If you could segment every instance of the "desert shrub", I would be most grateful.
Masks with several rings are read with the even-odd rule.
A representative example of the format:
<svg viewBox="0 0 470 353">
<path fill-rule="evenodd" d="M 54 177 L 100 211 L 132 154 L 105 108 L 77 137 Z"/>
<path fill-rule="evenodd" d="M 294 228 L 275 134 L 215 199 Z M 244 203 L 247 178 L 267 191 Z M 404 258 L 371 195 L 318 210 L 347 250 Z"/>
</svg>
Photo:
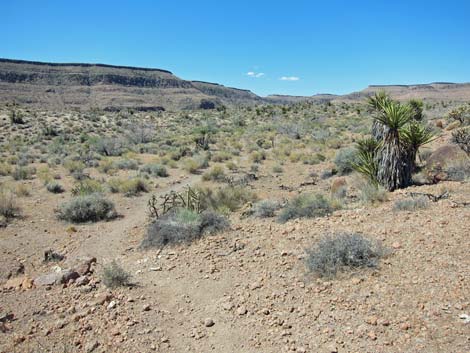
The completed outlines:
<svg viewBox="0 0 470 353">
<path fill-rule="evenodd" d="M 214 162 L 223 162 L 231 159 L 232 157 L 232 156 L 229 152 L 225 151 L 221 151 L 221 152 L 214 153 L 211 157 L 211 160 Z"/>
<path fill-rule="evenodd" d="M 85 168 L 86 167 L 84 163 L 80 161 L 71 160 L 67 160 L 66 162 L 65 160 L 64 166 L 70 174 L 79 173 L 83 172 Z"/>
<path fill-rule="evenodd" d="M 118 169 L 125 170 L 137 170 L 139 166 L 138 162 L 136 160 L 128 159 L 121 159 L 119 160 L 114 162 L 114 167 Z"/>
<path fill-rule="evenodd" d="M 456 144 L 464 151 L 468 154 L 470 154 L 470 127 L 459 129 L 452 133 L 452 139 L 451 141 L 455 144 Z"/>
<path fill-rule="evenodd" d="M 332 236 L 325 236 L 311 249 L 307 251 L 306 263 L 308 270 L 321 277 L 333 277 L 340 271 L 361 268 L 367 268 L 376 267 L 380 258 L 386 254 L 379 243 L 371 241 L 359 234 L 351 233 L 343 233 Z"/>
<path fill-rule="evenodd" d="M 252 162 L 256 163 L 260 163 L 264 160 L 266 159 L 266 153 L 263 151 L 262 151 L 256 150 L 258 151 L 254 151 L 250 154 L 250 158 Z"/>
<path fill-rule="evenodd" d="M 116 137 L 112 137 L 110 138 L 100 138 L 94 141 L 93 142 L 93 146 L 96 152 L 104 156 L 119 156 L 123 153 L 125 148 L 125 144 L 124 140 Z"/>
<path fill-rule="evenodd" d="M 149 192 L 149 187 L 145 180 L 141 178 L 135 177 L 137 178 L 127 179 L 113 178 L 108 181 L 108 185 L 111 192 L 116 193 L 122 193 L 126 196 L 129 197 L 138 195 L 142 192 Z"/>
<path fill-rule="evenodd" d="M 365 204 L 371 204 L 383 202 L 387 201 L 388 197 L 388 192 L 382 187 L 378 185 L 371 182 L 365 178 L 361 176 L 357 175 L 353 180 L 354 187 L 359 190 L 359 199 Z"/>
<path fill-rule="evenodd" d="M 308 218 L 321 217 L 325 216 L 330 213 L 333 212 L 334 208 L 331 202 L 324 196 L 320 194 L 301 194 L 290 201 L 284 208 L 279 216 L 279 221 L 282 223 L 287 222 L 288 220 L 300 218 Z"/>
<path fill-rule="evenodd" d="M 12 124 L 24 124 L 25 122 L 23 113 L 20 111 L 15 109 L 11 109 L 8 114 L 9 119 Z"/>
<path fill-rule="evenodd" d="M 283 173 L 284 170 L 283 169 L 281 165 L 277 164 L 273 166 L 272 171 L 277 174 L 279 174 Z"/>
<path fill-rule="evenodd" d="M 281 206 L 279 202 L 270 200 L 262 200 L 262 201 L 255 203 L 253 207 L 253 216 L 259 218 L 266 218 L 273 217 L 275 216 L 275 212 L 281 208 Z"/>
<path fill-rule="evenodd" d="M 71 192 L 73 196 L 81 196 L 88 195 L 96 193 L 102 193 L 103 191 L 103 187 L 99 181 L 92 179 L 85 179 L 75 184 L 71 191 Z"/>
<path fill-rule="evenodd" d="M 201 196 L 201 207 L 204 209 L 211 209 L 220 212 L 231 212 L 235 211 L 245 204 L 256 200 L 256 195 L 251 191 L 243 187 L 237 186 L 228 186 L 216 189 L 216 191 L 210 188 L 199 188 L 198 190 Z"/>
<path fill-rule="evenodd" d="M 40 180 L 45 184 L 46 184 L 53 179 L 53 177 L 49 167 L 45 166 L 41 166 L 43 167 L 39 167 L 37 171 L 37 175 L 39 179 Z"/>
<path fill-rule="evenodd" d="M 149 165 L 144 165 L 140 170 L 141 172 L 149 174 L 155 177 L 168 177 L 169 175 L 167 170 L 165 166 L 160 164 L 147 164 Z"/>
<path fill-rule="evenodd" d="M 422 196 L 421 197 L 411 198 L 400 200 L 395 201 L 394 206 L 394 210 L 397 211 L 415 211 L 415 210 L 428 208 L 429 204 L 428 200 L 426 197 Z"/>
<path fill-rule="evenodd" d="M 46 188 L 49 192 L 54 193 L 60 193 L 64 192 L 64 187 L 63 189 L 62 185 L 55 181 L 50 181 L 46 183 Z"/>
<path fill-rule="evenodd" d="M 105 286 L 111 288 L 126 286 L 130 286 L 131 275 L 126 271 L 114 260 L 108 264 L 103 267 L 102 277 L 102 281 Z"/>
<path fill-rule="evenodd" d="M 16 166 L 12 173 L 12 177 L 16 180 L 23 180 L 32 179 L 34 174 L 36 173 L 36 169 L 33 167 L 24 167 Z"/>
<path fill-rule="evenodd" d="M 227 228 L 229 224 L 228 220 L 224 217 L 212 211 L 206 211 L 201 214 L 195 212 L 188 209 L 177 209 L 162 216 L 154 221 L 148 226 L 146 235 L 141 244 L 142 248 L 156 247 L 161 248 L 166 245 L 170 245 L 191 242 L 207 234 L 212 234 Z"/>
<path fill-rule="evenodd" d="M 209 162 L 207 156 L 201 155 L 197 155 L 191 158 L 186 158 L 182 161 L 183 165 L 183 169 L 188 172 L 193 174 L 197 173 L 200 169 L 204 169 L 208 167 L 209 166 Z"/>
<path fill-rule="evenodd" d="M 357 165 L 357 152 L 355 148 L 343 148 L 337 152 L 334 161 L 337 170 L 340 175 L 345 175 L 350 173 L 353 171 L 353 167 L 356 162 Z"/>
<path fill-rule="evenodd" d="M 225 181 L 226 175 L 223 167 L 219 165 L 214 165 L 210 170 L 203 174 L 202 179 L 205 181 L 209 181 L 209 180 L 218 182 L 222 182 Z"/>
<path fill-rule="evenodd" d="M 228 161 L 226 164 L 227 169 L 229 169 L 231 171 L 236 171 L 238 169 L 238 165 L 234 162 L 232 161 Z"/>
<path fill-rule="evenodd" d="M 11 166 L 5 163 L 0 163 L 0 176 L 6 176 L 10 174 L 11 174 L 12 170 Z"/>
<path fill-rule="evenodd" d="M 58 211 L 58 218 L 64 220 L 75 223 L 94 222 L 111 219 L 116 217 L 115 205 L 100 194 L 89 194 L 91 195 L 77 196 L 70 200 L 60 205 Z"/>
<path fill-rule="evenodd" d="M 20 197 L 29 196 L 31 195 L 31 191 L 30 187 L 24 184 L 17 184 L 14 189 L 14 192 L 16 196 Z"/>
<path fill-rule="evenodd" d="M 100 161 L 98 168 L 99 171 L 106 174 L 112 174 L 112 172 L 114 172 L 116 168 L 116 166 L 112 160 L 110 159 L 104 159 Z"/>
<path fill-rule="evenodd" d="M 447 166 L 446 170 L 447 178 L 448 180 L 457 181 L 465 181 L 469 179 L 470 179 L 470 160 L 466 159 L 468 160 L 463 160 L 455 161 L 451 163 Z"/>
<path fill-rule="evenodd" d="M 15 201 L 15 197 L 12 193 L 11 191 L 3 189 L 0 189 L 0 216 L 1 216 L 7 220 L 14 217 L 18 215 L 19 209 Z"/>
</svg>

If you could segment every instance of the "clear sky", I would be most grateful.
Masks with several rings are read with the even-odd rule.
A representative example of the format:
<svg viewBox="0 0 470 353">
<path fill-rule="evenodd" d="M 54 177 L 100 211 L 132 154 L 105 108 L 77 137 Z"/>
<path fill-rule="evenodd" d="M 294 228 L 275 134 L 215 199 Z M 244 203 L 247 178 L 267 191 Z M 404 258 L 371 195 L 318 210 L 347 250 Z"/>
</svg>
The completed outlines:
<svg viewBox="0 0 470 353">
<path fill-rule="evenodd" d="M 258 1 L 152 0 L 5 0 L 1 2 L 0 39 L 0 57 L 30 60 L 60 62 L 87 62 L 160 68 L 169 70 L 181 78 L 214 82 L 230 86 L 249 89 L 260 95 L 273 94 L 311 95 L 317 93 L 347 93 L 365 88 L 368 84 L 398 84 L 427 83 L 435 81 L 470 82 L 470 0 L 433 0 L 343 1 L 339 0 L 307 1 Z"/>
</svg>

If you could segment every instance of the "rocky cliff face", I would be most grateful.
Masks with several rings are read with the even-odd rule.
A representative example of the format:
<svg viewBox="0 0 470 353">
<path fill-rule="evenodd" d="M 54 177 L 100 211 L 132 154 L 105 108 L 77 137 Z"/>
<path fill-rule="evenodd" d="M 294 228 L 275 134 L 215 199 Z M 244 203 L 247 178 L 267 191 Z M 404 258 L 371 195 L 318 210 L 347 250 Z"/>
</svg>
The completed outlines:
<svg viewBox="0 0 470 353">
<path fill-rule="evenodd" d="M 253 104 L 263 99 L 248 91 L 228 88 L 221 85 L 183 80 L 166 70 L 93 64 L 59 64 L 0 59 L 0 102 L 8 102 L 15 101 L 19 103 L 56 109 L 68 107 L 97 107 L 109 110 L 114 110 L 129 107 L 142 110 L 179 109 L 191 109 L 200 107 L 202 102 L 204 106 L 216 107 L 222 104 Z"/>
</svg>

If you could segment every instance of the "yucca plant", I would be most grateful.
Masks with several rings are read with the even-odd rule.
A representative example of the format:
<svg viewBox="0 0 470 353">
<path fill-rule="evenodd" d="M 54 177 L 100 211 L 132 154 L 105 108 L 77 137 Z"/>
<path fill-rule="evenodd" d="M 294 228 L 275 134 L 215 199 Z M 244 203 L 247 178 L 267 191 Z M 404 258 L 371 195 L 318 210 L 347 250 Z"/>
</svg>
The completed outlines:
<svg viewBox="0 0 470 353">
<path fill-rule="evenodd" d="M 390 191 L 411 185 L 411 167 L 409 163 L 408 153 L 400 137 L 400 129 L 410 122 L 412 115 L 410 107 L 391 100 L 382 107 L 382 113 L 376 116 L 375 119 L 386 127 L 386 130 L 380 150 L 377 156 L 378 168 L 377 179 L 380 184 Z"/>
<path fill-rule="evenodd" d="M 388 94 L 384 91 L 380 91 L 369 97 L 367 103 L 370 111 L 374 113 L 379 115 L 383 114 L 384 107 L 390 103 L 391 99 Z M 372 127 L 372 137 L 378 141 L 382 140 L 386 132 L 387 127 L 379 121 L 374 119 Z"/>
<path fill-rule="evenodd" d="M 426 127 L 416 121 L 412 121 L 400 130 L 400 135 L 406 147 L 408 153 L 408 157 L 410 165 L 413 172 L 416 168 L 416 158 L 419 148 L 424 145 L 432 141 L 435 137 L 433 133 Z"/>
<path fill-rule="evenodd" d="M 357 142 L 356 151 L 357 149 L 356 161 L 352 165 L 353 169 L 367 177 L 369 180 L 375 184 L 378 184 L 377 178 L 378 170 L 378 165 L 376 155 L 380 145 L 374 138 L 367 138 Z"/>
<path fill-rule="evenodd" d="M 418 99 L 411 99 L 408 103 L 412 111 L 412 119 L 416 121 L 422 121 L 424 117 L 423 112 L 423 101 Z"/>
</svg>

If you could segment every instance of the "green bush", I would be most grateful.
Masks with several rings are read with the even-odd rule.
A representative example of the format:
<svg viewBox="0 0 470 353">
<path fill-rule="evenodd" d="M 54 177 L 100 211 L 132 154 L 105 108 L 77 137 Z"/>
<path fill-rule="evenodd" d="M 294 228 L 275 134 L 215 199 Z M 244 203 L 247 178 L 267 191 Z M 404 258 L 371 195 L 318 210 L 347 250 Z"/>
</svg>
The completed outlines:
<svg viewBox="0 0 470 353">
<path fill-rule="evenodd" d="M 215 190 L 208 188 L 197 188 L 201 196 L 201 207 L 204 209 L 211 209 L 222 213 L 235 211 L 248 202 L 256 201 L 257 196 L 252 192 L 245 188 L 237 186 L 226 186 Z"/>
<path fill-rule="evenodd" d="M 46 184 L 46 188 L 49 192 L 54 193 L 60 193 L 64 192 L 64 187 L 63 189 L 62 185 L 55 181 L 50 181 Z"/>
<path fill-rule="evenodd" d="M 218 182 L 222 182 L 225 181 L 226 177 L 225 172 L 223 167 L 219 165 L 214 165 L 210 170 L 203 174 L 202 179 L 205 181 L 209 181 L 209 180 Z"/>
<path fill-rule="evenodd" d="M 287 204 L 279 216 L 279 220 L 282 224 L 288 221 L 288 220 L 300 218 L 307 218 L 322 217 L 334 211 L 334 207 L 328 199 L 324 196 L 320 194 L 303 194 L 296 197 Z"/>
<path fill-rule="evenodd" d="M 103 187 L 99 181 L 92 179 L 85 179 L 76 183 L 72 189 L 71 192 L 73 196 L 81 196 L 88 195 L 96 193 L 101 193 L 104 191 Z"/>
<path fill-rule="evenodd" d="M 102 280 L 104 285 L 109 288 L 113 288 L 125 286 L 129 286 L 130 284 L 131 275 L 126 271 L 114 260 L 112 262 L 104 266 L 102 276 Z"/>
<path fill-rule="evenodd" d="M 169 175 L 167 170 L 166 167 L 160 164 L 149 164 L 147 165 L 146 165 L 141 168 L 141 172 L 149 174 L 155 177 L 168 177 Z"/>
<path fill-rule="evenodd" d="M 16 166 L 13 172 L 12 173 L 12 177 L 16 180 L 23 180 L 32 179 L 34 174 L 36 173 L 36 169 L 33 167 L 22 167 Z"/>
<path fill-rule="evenodd" d="M 114 204 L 105 198 L 100 194 L 89 194 L 91 195 L 78 196 L 60 205 L 58 212 L 58 217 L 60 219 L 75 223 L 96 222 L 102 220 L 107 220 L 115 218 L 117 216 Z"/>
<path fill-rule="evenodd" d="M 262 200 L 264 201 L 257 202 L 253 207 L 253 216 L 259 218 L 266 218 L 273 217 L 275 216 L 275 212 L 280 209 L 281 206 L 280 206 L 279 202 L 270 200 Z"/>
<path fill-rule="evenodd" d="M 149 191 L 149 187 L 145 180 L 138 178 L 127 179 L 113 178 L 108 181 L 108 185 L 111 192 L 116 193 L 122 193 L 127 197 L 139 195 L 142 191 L 145 193 Z"/>
<path fill-rule="evenodd" d="M 376 267 L 380 258 L 384 255 L 384 251 L 380 244 L 367 239 L 361 235 L 353 233 L 344 233 L 333 236 L 324 236 L 315 247 L 307 251 L 307 255 L 306 264 L 308 269 L 321 277 L 334 277 L 339 271 L 349 269 Z"/>
<path fill-rule="evenodd" d="M 0 189 L 0 216 L 1 216 L 7 220 L 11 218 L 13 218 L 18 215 L 19 209 L 17 205 L 15 200 L 15 196 L 9 191 L 2 189 Z"/>
<path fill-rule="evenodd" d="M 348 147 L 350 148 L 344 148 L 338 151 L 335 157 L 334 162 L 337 170 L 340 175 L 345 175 L 350 173 L 354 170 L 353 166 L 358 163 L 357 156 L 357 152 L 355 148 Z"/>
</svg>

